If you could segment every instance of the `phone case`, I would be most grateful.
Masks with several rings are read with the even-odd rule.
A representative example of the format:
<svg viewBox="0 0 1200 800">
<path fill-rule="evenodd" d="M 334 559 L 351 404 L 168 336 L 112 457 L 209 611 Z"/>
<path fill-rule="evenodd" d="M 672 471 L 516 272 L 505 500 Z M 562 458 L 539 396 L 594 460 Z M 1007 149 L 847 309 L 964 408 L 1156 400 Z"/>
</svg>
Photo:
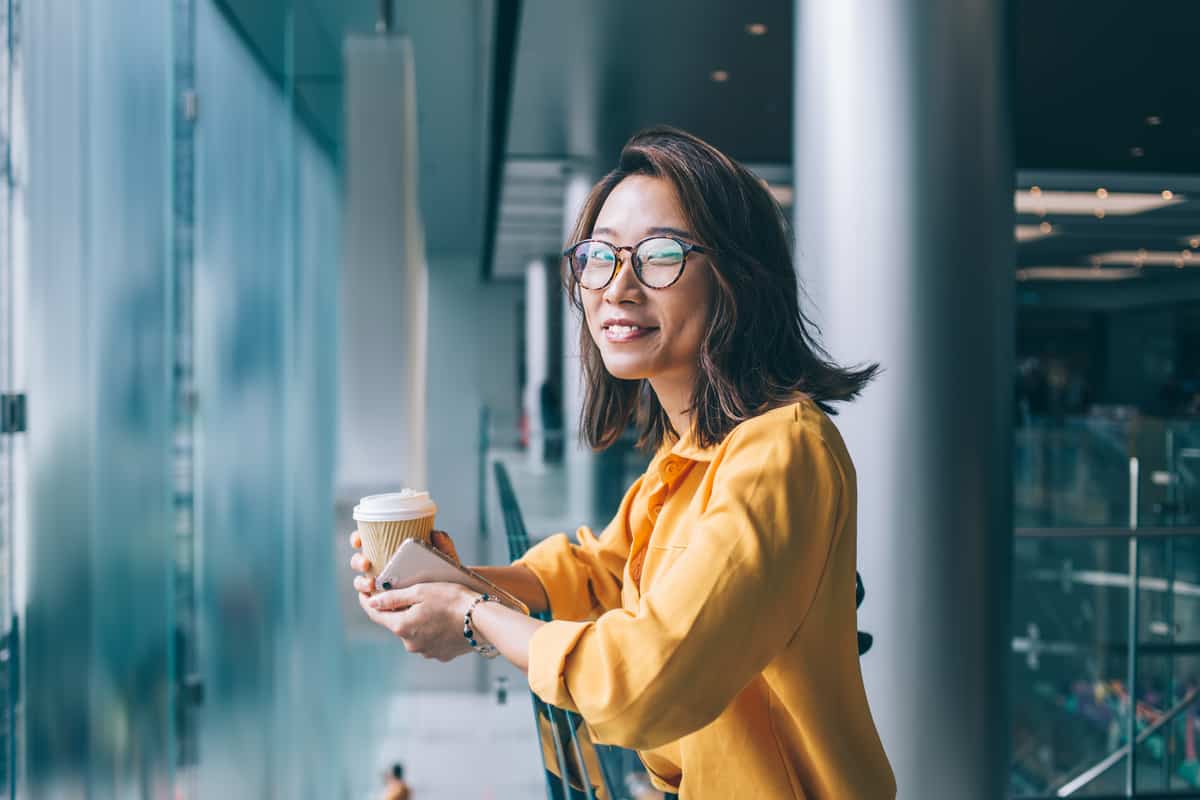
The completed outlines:
<svg viewBox="0 0 1200 800">
<path fill-rule="evenodd" d="M 376 575 L 375 584 L 379 590 L 386 590 L 406 588 L 420 583 L 437 582 L 451 582 L 461 584 L 481 594 L 486 593 L 504 605 L 523 614 L 529 615 L 529 609 L 517 598 L 474 571 L 457 563 L 452 558 L 414 538 L 403 542 L 384 568 Z"/>
</svg>

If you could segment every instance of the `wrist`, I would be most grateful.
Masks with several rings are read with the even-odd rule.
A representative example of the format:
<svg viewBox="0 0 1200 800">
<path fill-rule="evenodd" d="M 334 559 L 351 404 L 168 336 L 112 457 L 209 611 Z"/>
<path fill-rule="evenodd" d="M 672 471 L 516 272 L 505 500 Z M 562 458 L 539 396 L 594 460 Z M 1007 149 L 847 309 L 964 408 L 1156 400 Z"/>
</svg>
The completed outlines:
<svg viewBox="0 0 1200 800">
<path fill-rule="evenodd" d="M 496 657 L 500 651 L 478 631 L 474 617 L 474 612 L 482 606 L 495 601 L 487 594 L 474 595 L 464 614 L 463 623 L 463 635 L 473 650 L 489 659 Z"/>
<path fill-rule="evenodd" d="M 457 598 L 452 605 L 452 609 L 457 619 L 461 621 L 470 609 L 473 602 L 478 595 L 478 593 L 464 586 L 460 586 Z"/>
</svg>

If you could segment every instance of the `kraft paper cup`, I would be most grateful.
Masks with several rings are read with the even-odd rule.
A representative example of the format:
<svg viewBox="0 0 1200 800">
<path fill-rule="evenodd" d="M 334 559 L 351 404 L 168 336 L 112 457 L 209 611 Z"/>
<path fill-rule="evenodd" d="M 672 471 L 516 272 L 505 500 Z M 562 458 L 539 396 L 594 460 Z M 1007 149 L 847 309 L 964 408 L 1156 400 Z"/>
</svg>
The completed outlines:
<svg viewBox="0 0 1200 800">
<path fill-rule="evenodd" d="M 436 507 L 428 493 L 406 489 L 401 492 L 373 495 L 362 498 L 353 513 L 362 542 L 362 552 L 371 564 L 371 568 L 366 574 L 373 577 L 385 566 L 403 542 L 409 539 L 417 539 L 430 545 Z"/>
</svg>

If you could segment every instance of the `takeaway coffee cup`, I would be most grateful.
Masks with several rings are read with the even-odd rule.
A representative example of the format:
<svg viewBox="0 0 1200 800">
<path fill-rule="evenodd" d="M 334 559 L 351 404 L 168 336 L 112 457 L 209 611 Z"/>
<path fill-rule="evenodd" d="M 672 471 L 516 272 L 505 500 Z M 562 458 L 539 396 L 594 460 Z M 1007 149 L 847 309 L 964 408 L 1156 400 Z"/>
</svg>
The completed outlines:
<svg viewBox="0 0 1200 800">
<path fill-rule="evenodd" d="M 371 564 L 371 570 L 367 574 L 373 577 L 385 566 L 403 542 L 409 539 L 418 539 L 426 544 L 431 544 L 433 525 L 437 509 L 428 492 L 405 489 L 399 492 L 373 495 L 362 497 L 352 512 L 362 541 L 362 552 Z"/>
</svg>

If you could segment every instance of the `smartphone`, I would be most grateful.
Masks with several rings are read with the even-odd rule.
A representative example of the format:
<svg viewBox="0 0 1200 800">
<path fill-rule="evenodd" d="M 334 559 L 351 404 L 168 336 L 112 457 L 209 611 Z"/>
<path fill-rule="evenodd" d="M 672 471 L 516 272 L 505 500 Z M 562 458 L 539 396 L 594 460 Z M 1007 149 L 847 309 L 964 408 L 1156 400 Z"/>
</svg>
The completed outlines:
<svg viewBox="0 0 1200 800">
<path fill-rule="evenodd" d="M 374 579 L 378 591 L 405 588 L 421 583 L 438 582 L 451 582 L 463 585 L 480 594 L 487 594 L 502 604 L 523 614 L 529 615 L 529 608 L 517 598 L 474 571 L 459 564 L 439 550 L 416 539 L 410 539 L 403 542 L 389 561 Z"/>
</svg>

